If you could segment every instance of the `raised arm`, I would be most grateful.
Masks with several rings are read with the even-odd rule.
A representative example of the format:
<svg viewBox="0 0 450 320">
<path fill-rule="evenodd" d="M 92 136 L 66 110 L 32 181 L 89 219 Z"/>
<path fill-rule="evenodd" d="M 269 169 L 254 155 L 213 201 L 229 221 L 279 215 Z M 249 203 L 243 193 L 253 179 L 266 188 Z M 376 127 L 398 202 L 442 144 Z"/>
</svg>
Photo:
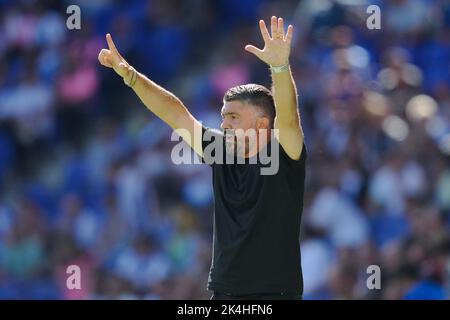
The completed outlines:
<svg viewBox="0 0 450 320">
<path fill-rule="evenodd" d="M 173 94 L 155 83 L 142 74 L 138 72 L 131 66 L 127 62 L 120 54 L 115 45 L 110 34 L 106 34 L 108 49 L 102 49 L 98 56 L 99 62 L 104 66 L 111 68 L 124 79 L 124 82 L 128 84 L 134 90 L 146 107 L 180 134 L 185 141 L 192 147 L 197 154 L 202 155 L 201 135 L 202 131 L 200 122 L 195 119 L 180 100 Z M 194 133 L 199 133 L 199 136 L 194 136 Z"/>
<path fill-rule="evenodd" d="M 303 131 L 301 125 L 300 115 L 298 109 L 297 90 L 289 65 L 289 60 L 293 30 L 293 26 L 289 25 L 286 34 L 284 28 L 284 22 L 282 18 L 277 19 L 274 15 L 271 19 L 271 36 L 269 33 L 264 21 L 260 20 L 259 25 L 265 45 L 263 49 L 259 49 L 252 45 L 248 45 L 244 48 L 255 55 L 261 60 L 270 66 L 272 76 L 274 101 L 275 101 L 276 113 L 274 128 L 278 130 L 278 139 L 283 148 L 291 159 L 298 160 L 301 154 L 304 140 Z"/>
</svg>

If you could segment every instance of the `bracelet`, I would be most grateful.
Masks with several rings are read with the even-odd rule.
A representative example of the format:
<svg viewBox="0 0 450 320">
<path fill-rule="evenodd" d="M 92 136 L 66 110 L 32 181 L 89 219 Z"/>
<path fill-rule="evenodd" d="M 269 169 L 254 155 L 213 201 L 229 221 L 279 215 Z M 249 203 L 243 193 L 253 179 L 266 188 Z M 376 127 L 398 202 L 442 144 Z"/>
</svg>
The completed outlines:
<svg viewBox="0 0 450 320">
<path fill-rule="evenodd" d="M 289 62 L 284 65 L 280 66 L 270 66 L 270 69 L 272 73 L 279 73 L 284 72 L 289 70 L 290 66 Z"/>
<path fill-rule="evenodd" d="M 124 82 L 127 86 L 132 87 L 134 86 L 137 80 L 137 71 L 132 67 L 131 66 L 132 74 L 131 78 L 129 82 L 125 79 L 127 78 L 123 78 Z"/>
<path fill-rule="evenodd" d="M 134 79 L 131 83 L 131 86 L 132 88 L 135 84 L 137 80 L 138 75 L 137 71 L 133 68 L 134 72 Z"/>
</svg>

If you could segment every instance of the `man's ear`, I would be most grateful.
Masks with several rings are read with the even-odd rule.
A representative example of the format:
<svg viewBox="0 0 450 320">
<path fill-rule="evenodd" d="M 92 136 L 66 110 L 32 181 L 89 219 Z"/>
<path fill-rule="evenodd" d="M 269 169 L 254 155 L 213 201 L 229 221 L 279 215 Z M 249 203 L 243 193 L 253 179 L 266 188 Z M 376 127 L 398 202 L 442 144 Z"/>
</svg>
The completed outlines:
<svg viewBox="0 0 450 320">
<path fill-rule="evenodd" d="M 266 117 L 259 117 L 257 120 L 256 124 L 256 128 L 259 130 L 260 129 L 265 129 L 269 130 L 269 126 L 270 122 L 268 118 Z"/>
</svg>

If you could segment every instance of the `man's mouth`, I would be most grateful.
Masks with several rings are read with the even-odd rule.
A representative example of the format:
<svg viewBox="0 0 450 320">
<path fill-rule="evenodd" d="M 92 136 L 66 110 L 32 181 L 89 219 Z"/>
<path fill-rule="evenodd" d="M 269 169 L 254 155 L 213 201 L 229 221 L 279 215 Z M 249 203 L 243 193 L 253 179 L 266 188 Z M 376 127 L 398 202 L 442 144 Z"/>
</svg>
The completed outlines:
<svg viewBox="0 0 450 320">
<path fill-rule="evenodd" d="M 231 143 L 235 141 L 236 137 L 234 133 L 234 132 L 229 131 L 225 131 L 224 134 L 226 142 Z"/>
</svg>

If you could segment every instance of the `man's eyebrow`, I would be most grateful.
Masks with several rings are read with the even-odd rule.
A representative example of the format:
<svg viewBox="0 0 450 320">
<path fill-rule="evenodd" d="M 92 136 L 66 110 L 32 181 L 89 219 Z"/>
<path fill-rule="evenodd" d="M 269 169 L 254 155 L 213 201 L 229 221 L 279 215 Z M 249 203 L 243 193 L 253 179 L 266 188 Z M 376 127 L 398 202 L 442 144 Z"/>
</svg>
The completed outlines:
<svg viewBox="0 0 450 320">
<path fill-rule="evenodd" d="M 221 112 L 222 117 L 223 116 L 228 115 L 238 115 L 239 117 L 239 113 L 233 112 Z"/>
</svg>

